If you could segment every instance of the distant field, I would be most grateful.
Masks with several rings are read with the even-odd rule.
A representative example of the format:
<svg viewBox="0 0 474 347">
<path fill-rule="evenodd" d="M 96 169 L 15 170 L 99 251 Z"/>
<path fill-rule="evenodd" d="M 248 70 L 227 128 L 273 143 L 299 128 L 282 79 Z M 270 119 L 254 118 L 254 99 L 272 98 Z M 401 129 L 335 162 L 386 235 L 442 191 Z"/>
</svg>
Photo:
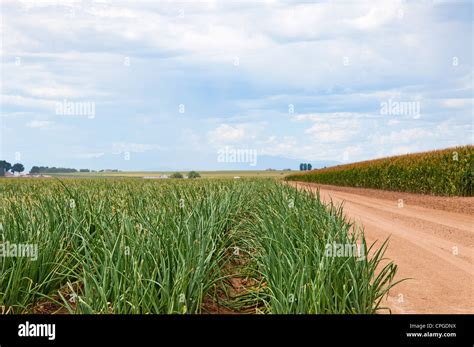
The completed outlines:
<svg viewBox="0 0 474 347">
<path fill-rule="evenodd" d="M 232 178 L 236 177 L 247 178 L 283 178 L 284 176 L 292 173 L 292 171 L 284 171 L 280 170 L 274 171 L 256 170 L 254 171 L 198 171 L 202 178 Z M 155 171 L 157 172 L 144 171 L 140 172 L 106 172 L 84 173 L 72 173 L 50 174 L 45 175 L 58 176 L 87 177 L 150 177 L 164 175 L 170 175 L 175 172 Z M 187 171 L 178 171 L 185 175 L 189 172 Z"/>
<path fill-rule="evenodd" d="M 455 196 L 472 196 L 473 163 L 474 146 L 464 146 L 441 150 L 390 157 L 338 166 L 289 175 L 286 179 L 292 181 L 300 181 L 342 186 L 370 188 L 428 194 Z"/>
</svg>

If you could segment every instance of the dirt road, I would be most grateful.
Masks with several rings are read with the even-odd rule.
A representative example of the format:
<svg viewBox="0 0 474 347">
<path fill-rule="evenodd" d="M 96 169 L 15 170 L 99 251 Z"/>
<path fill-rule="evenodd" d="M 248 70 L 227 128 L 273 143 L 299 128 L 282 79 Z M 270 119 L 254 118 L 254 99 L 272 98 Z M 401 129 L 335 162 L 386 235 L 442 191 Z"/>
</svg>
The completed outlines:
<svg viewBox="0 0 474 347">
<path fill-rule="evenodd" d="M 315 190 L 319 186 L 322 200 L 329 202 L 331 198 L 336 204 L 343 203 L 346 216 L 357 224 L 363 226 L 368 245 L 377 240 L 379 244 L 390 236 L 390 244 L 385 256 L 395 261 L 399 267 L 397 279 L 412 278 L 395 286 L 384 301 L 384 306 L 389 307 L 393 313 L 474 313 L 474 198 L 456 198 L 436 197 L 414 194 L 382 191 L 367 189 L 339 187 L 300 183 L 289 183 L 303 189 Z"/>
</svg>

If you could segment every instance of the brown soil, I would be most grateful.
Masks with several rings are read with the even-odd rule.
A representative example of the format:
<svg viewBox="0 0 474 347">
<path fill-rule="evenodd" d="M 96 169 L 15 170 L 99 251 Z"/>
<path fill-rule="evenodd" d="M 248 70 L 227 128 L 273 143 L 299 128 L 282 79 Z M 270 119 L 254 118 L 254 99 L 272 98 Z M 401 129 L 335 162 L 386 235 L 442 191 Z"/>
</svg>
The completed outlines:
<svg viewBox="0 0 474 347">
<path fill-rule="evenodd" d="M 344 192 L 354 194 L 371 197 L 375 197 L 387 200 L 399 201 L 397 199 L 403 199 L 405 205 L 414 205 L 426 208 L 466 214 L 469 213 L 474 214 L 474 197 L 449 197 L 401 192 L 372 189 L 348 187 L 336 186 L 317 184 L 309 184 L 312 186 L 317 186 L 323 189 L 340 192 Z M 304 185 L 308 183 L 298 182 L 297 185 Z"/>
<path fill-rule="evenodd" d="M 291 182 L 290 185 L 315 192 L 319 187 L 322 201 L 328 202 L 332 201 L 338 204 L 343 204 L 346 216 L 358 226 L 363 226 L 368 245 L 375 241 L 379 244 L 390 236 L 390 243 L 385 256 L 395 262 L 399 267 L 396 279 L 410 278 L 394 287 L 382 304 L 390 308 L 393 313 L 474 313 L 474 197 L 443 197 L 357 188 L 338 187 L 297 182 Z M 404 205 L 398 205 L 401 198 Z"/>
<path fill-rule="evenodd" d="M 214 314 L 250 314 L 258 312 L 258 302 L 254 305 L 244 305 L 240 308 L 232 307 L 232 304 L 251 292 L 260 290 L 259 285 L 255 278 L 249 276 L 245 276 L 243 269 L 244 269 L 248 261 L 247 257 L 243 255 L 236 256 L 230 250 L 226 255 L 228 262 L 222 267 L 222 275 L 227 277 L 206 296 L 202 305 L 203 313 Z"/>
</svg>

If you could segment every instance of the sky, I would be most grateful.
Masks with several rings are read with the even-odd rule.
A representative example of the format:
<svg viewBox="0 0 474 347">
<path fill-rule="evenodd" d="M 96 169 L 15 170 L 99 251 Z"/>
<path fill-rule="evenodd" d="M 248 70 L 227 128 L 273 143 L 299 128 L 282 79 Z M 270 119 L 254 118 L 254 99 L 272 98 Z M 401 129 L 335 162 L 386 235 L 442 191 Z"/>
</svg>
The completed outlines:
<svg viewBox="0 0 474 347">
<path fill-rule="evenodd" d="M 468 144 L 473 143 L 473 5 L 471 1 L 153 1 L 87 1 L 49 0 L 21 1 L 1 0 L 1 86 L 0 159 L 24 163 L 27 169 L 33 165 L 97 169 L 144 170 L 186 170 L 297 168 L 299 162 L 310 162 L 315 167 Z"/>
</svg>

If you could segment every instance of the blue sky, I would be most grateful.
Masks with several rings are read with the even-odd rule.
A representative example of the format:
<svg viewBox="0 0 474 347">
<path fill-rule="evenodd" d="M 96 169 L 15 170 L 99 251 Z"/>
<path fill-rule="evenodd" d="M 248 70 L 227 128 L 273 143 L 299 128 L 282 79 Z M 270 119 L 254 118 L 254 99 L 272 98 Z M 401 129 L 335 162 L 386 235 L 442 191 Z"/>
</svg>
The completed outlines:
<svg viewBox="0 0 474 347">
<path fill-rule="evenodd" d="M 115 168 L 124 170 L 253 169 L 246 163 L 218 163 L 216 154 L 224 147 L 256 151 L 261 163 L 281 168 L 303 161 L 318 163 L 346 162 L 472 143 L 473 105 L 473 21 L 471 1 L 333 1 L 329 2 L 227 1 L 7 1 L 2 1 L 2 87 L 0 129 L 1 159 L 24 164 L 98 169 Z M 74 111 L 71 116 L 57 113 L 58 102 L 76 106 L 94 105 L 94 115 Z M 382 111 L 389 104 L 391 112 Z"/>
</svg>

